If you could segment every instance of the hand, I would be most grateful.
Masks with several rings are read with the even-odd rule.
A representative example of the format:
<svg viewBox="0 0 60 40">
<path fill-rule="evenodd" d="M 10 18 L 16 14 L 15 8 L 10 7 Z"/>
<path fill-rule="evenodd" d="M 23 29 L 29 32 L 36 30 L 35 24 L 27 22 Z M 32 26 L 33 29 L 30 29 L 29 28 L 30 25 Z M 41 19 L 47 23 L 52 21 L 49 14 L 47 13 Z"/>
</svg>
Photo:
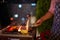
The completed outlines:
<svg viewBox="0 0 60 40">
<path fill-rule="evenodd" d="M 40 18 L 39 21 L 38 19 L 34 25 L 36 27 L 42 24 L 42 20 Z"/>
</svg>

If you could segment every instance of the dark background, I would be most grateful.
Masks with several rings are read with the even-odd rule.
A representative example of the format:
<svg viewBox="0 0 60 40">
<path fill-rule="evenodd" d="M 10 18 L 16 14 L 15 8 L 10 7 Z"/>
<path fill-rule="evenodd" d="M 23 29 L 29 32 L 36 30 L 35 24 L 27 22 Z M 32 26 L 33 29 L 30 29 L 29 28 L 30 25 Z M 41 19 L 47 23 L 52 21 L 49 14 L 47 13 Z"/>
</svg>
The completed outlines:
<svg viewBox="0 0 60 40">
<path fill-rule="evenodd" d="M 9 17 L 7 5 L 7 3 L 1 3 L 0 6 L 0 22 L 1 26 L 4 26 L 2 27 L 9 25 L 10 22 Z"/>
<path fill-rule="evenodd" d="M 9 25 L 11 21 L 10 20 L 10 16 L 8 15 L 10 15 L 8 11 L 8 4 L 13 3 L 36 3 L 36 0 L 4 0 L 4 3 L 3 0 L 0 0 L 0 26 L 1 24 L 0 28 L 4 28 L 5 26 Z"/>
</svg>

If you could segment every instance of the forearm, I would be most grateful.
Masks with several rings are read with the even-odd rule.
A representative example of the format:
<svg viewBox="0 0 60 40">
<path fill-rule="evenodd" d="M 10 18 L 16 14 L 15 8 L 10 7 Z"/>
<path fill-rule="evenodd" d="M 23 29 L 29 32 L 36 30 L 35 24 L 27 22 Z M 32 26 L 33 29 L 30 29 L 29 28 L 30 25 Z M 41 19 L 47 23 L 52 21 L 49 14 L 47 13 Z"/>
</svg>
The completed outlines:
<svg viewBox="0 0 60 40">
<path fill-rule="evenodd" d="M 42 21 L 42 22 L 50 18 L 55 14 L 48 11 L 44 16 L 39 19 Z"/>
</svg>

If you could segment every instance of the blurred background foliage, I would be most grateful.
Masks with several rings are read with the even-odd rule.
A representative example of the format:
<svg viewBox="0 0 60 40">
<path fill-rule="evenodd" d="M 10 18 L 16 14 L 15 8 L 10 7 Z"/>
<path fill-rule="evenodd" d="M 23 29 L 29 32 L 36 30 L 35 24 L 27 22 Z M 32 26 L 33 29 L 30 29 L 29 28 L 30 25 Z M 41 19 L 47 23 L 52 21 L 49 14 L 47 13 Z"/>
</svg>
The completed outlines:
<svg viewBox="0 0 60 40">
<path fill-rule="evenodd" d="M 49 9 L 51 0 L 37 0 L 37 7 L 36 14 L 37 20 L 42 17 L 42 16 L 46 14 L 46 13 Z M 39 26 L 38 29 L 39 33 L 42 32 L 46 31 L 47 30 L 51 29 L 53 22 L 53 17 L 49 19 L 42 23 L 43 24 Z"/>
</svg>

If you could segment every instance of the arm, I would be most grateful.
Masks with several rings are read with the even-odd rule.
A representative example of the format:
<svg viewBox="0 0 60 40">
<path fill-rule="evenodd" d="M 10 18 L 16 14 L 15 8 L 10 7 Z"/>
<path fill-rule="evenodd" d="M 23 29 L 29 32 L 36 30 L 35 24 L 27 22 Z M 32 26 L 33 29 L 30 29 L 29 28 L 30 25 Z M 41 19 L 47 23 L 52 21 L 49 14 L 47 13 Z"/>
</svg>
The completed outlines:
<svg viewBox="0 0 60 40">
<path fill-rule="evenodd" d="M 51 0 L 51 4 L 49 9 L 47 13 L 42 17 L 41 16 L 40 20 L 44 21 L 50 18 L 54 15 L 55 6 L 56 2 L 55 4 L 56 0 Z"/>
<path fill-rule="evenodd" d="M 47 13 L 38 20 L 37 21 L 35 24 L 35 26 L 38 26 L 42 24 L 42 23 L 48 19 L 49 19 L 55 14 L 49 11 Z"/>
<path fill-rule="evenodd" d="M 47 13 L 39 19 L 40 20 L 43 22 L 48 19 L 52 17 L 52 16 L 55 14 L 49 11 Z"/>
<path fill-rule="evenodd" d="M 50 18 L 54 15 L 55 5 L 56 0 L 55 2 L 55 0 L 51 0 L 51 3 L 50 8 L 47 13 L 38 20 L 37 21 L 35 24 L 35 26 L 39 26 L 40 25 L 46 20 Z"/>
</svg>

